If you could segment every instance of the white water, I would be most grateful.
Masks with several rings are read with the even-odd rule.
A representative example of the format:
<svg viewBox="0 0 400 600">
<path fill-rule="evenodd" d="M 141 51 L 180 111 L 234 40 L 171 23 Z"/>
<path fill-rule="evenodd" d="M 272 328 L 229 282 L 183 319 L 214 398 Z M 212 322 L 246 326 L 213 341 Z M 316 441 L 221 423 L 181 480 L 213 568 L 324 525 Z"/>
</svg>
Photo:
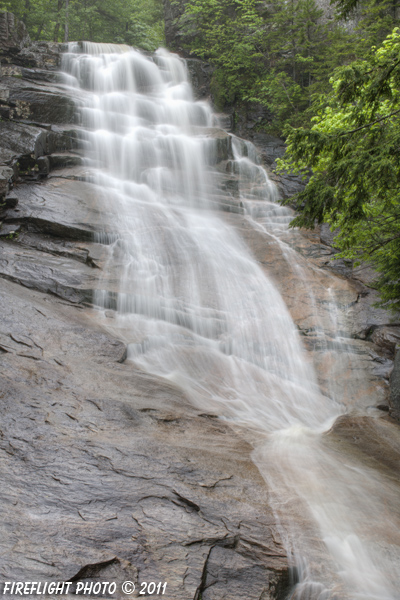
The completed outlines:
<svg viewBox="0 0 400 600">
<path fill-rule="evenodd" d="M 293 588 L 293 599 L 361 598 L 365 600 L 393 600 L 396 596 L 387 572 L 390 561 L 383 556 L 369 522 L 375 518 L 382 501 L 379 476 L 349 461 L 346 466 L 325 443 L 323 435 L 345 410 L 339 399 L 321 394 L 316 375 L 283 299 L 236 232 L 216 206 L 236 203 L 223 188 L 227 170 L 240 176 L 240 194 L 248 214 L 255 218 L 261 209 L 260 226 L 278 239 L 291 219 L 289 211 L 275 204 L 275 188 L 258 164 L 252 145 L 233 139 L 214 128 L 216 121 L 208 104 L 194 101 L 183 60 L 160 50 L 153 60 L 125 47 L 84 43 L 83 47 L 71 44 L 63 65 L 68 85 L 76 87 L 79 113 L 85 131 L 82 141 L 93 181 L 109 199 L 107 206 L 98 207 L 109 215 L 109 232 L 97 237 L 109 247 L 108 267 L 94 301 L 100 308 L 117 310 L 112 328 L 128 343 L 128 359 L 144 370 L 177 383 L 201 410 L 215 411 L 246 431 L 255 446 L 254 459 L 269 486 L 277 521 L 297 569 L 299 583 Z M 292 254 L 282 241 L 282 252 L 288 252 L 287 260 L 295 261 Z"/>
</svg>

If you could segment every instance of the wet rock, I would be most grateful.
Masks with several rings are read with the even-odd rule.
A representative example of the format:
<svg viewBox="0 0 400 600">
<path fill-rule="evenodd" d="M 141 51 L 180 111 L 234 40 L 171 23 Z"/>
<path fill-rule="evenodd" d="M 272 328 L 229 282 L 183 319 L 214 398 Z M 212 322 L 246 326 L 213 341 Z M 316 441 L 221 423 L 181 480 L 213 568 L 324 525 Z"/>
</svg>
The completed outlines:
<svg viewBox="0 0 400 600">
<path fill-rule="evenodd" d="M 338 232 L 338 230 L 337 229 L 333 231 L 331 229 L 330 225 L 325 223 L 321 225 L 320 230 L 320 239 L 323 244 L 333 247 L 334 245 L 334 239 Z"/>
<path fill-rule="evenodd" d="M 271 113 L 267 107 L 257 102 L 247 102 L 239 107 L 231 106 L 235 116 L 235 133 L 240 136 L 246 138 L 250 137 L 252 140 L 256 137 L 264 134 L 258 134 L 257 130 L 260 126 L 270 121 L 272 116 Z"/>
<path fill-rule="evenodd" d="M 79 147 L 79 131 L 76 127 L 72 127 L 69 125 L 51 125 L 50 129 L 47 134 L 46 143 L 46 154 L 50 154 L 58 152 L 63 152 L 75 150 Z"/>
<path fill-rule="evenodd" d="M 0 12 L 0 51 L 2 54 L 7 52 L 16 53 L 20 52 L 23 48 L 31 43 L 27 30 L 23 22 L 15 18 L 14 14 L 7 12 Z"/>
<path fill-rule="evenodd" d="M 70 119 L 67 113 L 51 115 L 53 95 L 59 112 L 58 93 L 47 84 L 55 79 L 38 68 L 26 70 L 28 55 L 18 57 L 23 67 L 9 64 L 8 117 L 25 121 L 2 123 L 3 158 L 17 173 L 26 168 L 37 167 L 39 177 L 52 176 L 40 183 L 17 185 L 13 191 L 16 202 L 10 205 L 2 230 L 0 273 L 7 310 L 2 310 L 3 328 L 0 337 L 1 352 L 9 357 L 8 375 L 2 382 L 2 412 L 7 421 L 15 422 L 14 410 L 25 417 L 0 440 L 6 450 L 0 461 L 3 483 L 12 477 L 12 493 L 2 497 L 6 511 L 0 545 L 7 549 L 10 536 L 16 535 L 20 541 L 4 567 L 10 576 L 21 577 L 28 572 L 37 578 L 96 582 L 106 577 L 116 581 L 168 581 L 166 598 L 177 600 L 198 595 L 208 575 L 207 557 L 211 555 L 210 572 L 214 582 L 219 549 L 229 548 L 231 566 L 242 564 L 256 577 L 246 597 L 257 600 L 266 588 L 286 585 L 288 577 L 287 560 L 276 531 L 269 537 L 275 522 L 265 503 L 265 487 L 254 467 L 243 458 L 251 452 L 241 440 L 234 442 L 225 425 L 198 416 L 176 389 L 146 378 L 125 364 L 126 347 L 93 329 L 89 316 L 81 321 L 82 302 L 91 303 L 99 282 L 98 267 L 106 259 L 103 246 L 91 243 L 94 234 L 108 231 L 102 211 L 109 199 L 95 185 L 68 180 L 84 178 L 80 157 L 69 152 L 77 146 L 76 128 L 61 123 Z M 232 158 L 231 136 L 217 130 L 209 135 L 216 140 L 216 161 Z M 215 582 L 229 594 L 238 591 L 244 571 L 226 582 L 226 569 Z M 117 273 L 113 279 L 101 283 L 114 293 L 119 278 Z M 46 525 L 45 541 L 40 523 L 51 513 L 51 525 Z M 272 556 L 260 558 L 261 543 Z M 42 547 L 47 547 L 38 560 L 35 548 Z M 240 542 L 242 527 L 246 527 L 246 541 Z M 34 83 L 46 80 L 46 88 Z M 229 211 L 238 208 L 233 199 Z M 244 500 L 250 490 L 252 501 Z M 16 510 L 13 493 L 19 502 Z"/>
<path fill-rule="evenodd" d="M 364 288 L 360 294 L 358 300 L 354 306 L 353 311 L 352 335 L 357 338 L 362 339 L 367 339 L 376 329 L 389 324 L 391 320 L 394 321 L 393 316 L 385 310 L 376 306 L 376 304 L 379 300 L 379 295 L 377 291 Z M 376 339 L 380 339 L 380 335 L 378 331 Z"/>
<path fill-rule="evenodd" d="M 205 600 L 229 600 L 233 598 L 257 598 L 257 594 L 262 590 L 261 597 L 283 597 L 290 591 L 290 584 L 289 577 L 285 580 L 278 572 L 275 577 L 266 578 L 265 567 L 265 561 L 267 557 L 263 556 L 263 551 L 260 547 L 259 563 L 247 558 L 245 552 L 241 555 L 227 544 L 225 546 L 217 545 L 212 548 L 207 558 L 207 563 L 204 575 L 204 581 L 201 587 L 201 598 Z M 246 546 L 246 539 L 238 543 L 243 545 L 243 551 Z"/>
<path fill-rule="evenodd" d="M 233 195 L 239 198 L 239 186 L 240 180 L 239 176 L 225 175 L 221 175 L 218 179 L 218 183 L 222 191 L 228 193 L 228 195 Z"/>
<path fill-rule="evenodd" d="M 209 164 L 213 166 L 221 162 L 229 159 L 233 159 L 232 140 L 232 136 L 228 133 L 220 129 L 215 128 L 204 129 L 201 134 L 213 141 L 210 149 L 212 150 L 208 159 Z"/>
<path fill-rule="evenodd" d="M 48 179 L 60 179 L 60 178 L 86 182 L 90 181 L 94 179 L 94 174 L 91 168 L 83 165 L 79 167 L 58 167 L 54 170 L 49 172 Z"/>
<path fill-rule="evenodd" d="M 340 251 L 335 246 L 335 242 L 334 242 L 336 235 L 340 232 L 339 228 L 332 231 L 330 225 L 325 222 L 318 227 L 321 243 L 330 248 L 333 255 L 329 263 L 329 268 L 340 276 L 348 278 L 353 278 L 354 274 L 354 268 L 352 260 L 337 258 L 334 255 Z M 357 277 L 357 280 L 361 281 L 362 277 Z"/>
<path fill-rule="evenodd" d="M 276 183 L 282 199 L 287 199 L 291 198 L 296 194 L 300 192 L 305 188 L 305 184 L 299 176 L 294 175 L 286 173 L 271 173 L 271 179 Z"/>
<path fill-rule="evenodd" d="M 219 210 L 225 212 L 239 214 L 243 215 L 245 212 L 242 202 L 239 200 L 234 198 L 230 198 L 226 196 L 219 197 L 214 197 L 210 198 L 209 203 L 211 207 L 215 210 Z"/>
<path fill-rule="evenodd" d="M 381 353 L 378 353 L 373 350 L 372 349 L 369 353 L 374 363 L 375 363 L 372 369 L 372 371 L 374 374 L 389 380 L 391 374 L 393 369 L 393 360 Z M 376 406 L 381 410 L 385 410 L 382 406 L 386 406 L 388 411 L 389 409 L 385 403 L 384 405 L 380 405 Z"/>
<path fill-rule="evenodd" d="M 352 269 L 351 277 L 356 280 L 359 281 L 366 286 L 370 288 L 374 288 L 376 280 L 378 276 L 377 272 L 367 263 L 362 263 L 361 265 L 357 266 Z"/>
<path fill-rule="evenodd" d="M 4 76 L 13 76 L 22 77 L 21 68 L 35 68 L 44 69 L 47 71 L 56 69 L 59 65 L 62 45 L 55 42 L 32 42 L 28 34 L 24 23 L 16 18 L 12 13 L 0 12 L 0 44 L 1 74 Z"/>
<path fill-rule="evenodd" d="M 12 122 L 0 122 L 0 129 L 1 140 L 0 153 L 0 162 L 12 166 L 19 160 L 23 161 L 33 160 L 46 153 L 46 147 L 47 131 L 24 124 Z"/>
<path fill-rule="evenodd" d="M 359 417 L 357 416 L 345 415 L 338 419 L 333 428 L 331 434 L 333 439 L 337 438 L 349 445 L 349 455 L 354 454 L 362 455 L 362 464 L 371 466 L 376 469 L 378 465 L 379 473 L 384 473 L 392 478 L 400 476 L 400 448 L 399 427 L 387 417 L 379 418 L 364 416 Z M 399 511 L 398 502 L 397 505 L 392 507 L 394 510 Z"/>
<path fill-rule="evenodd" d="M 214 70 L 214 69 L 208 62 L 193 58 L 188 58 L 186 61 L 187 67 L 189 71 L 191 83 L 195 92 L 196 99 L 200 100 L 209 98 L 211 93 L 210 84 L 211 76 Z"/>
<path fill-rule="evenodd" d="M 284 172 L 276 173 L 277 163 L 277 159 L 281 158 L 285 155 L 286 147 L 284 141 L 281 139 L 271 135 L 259 132 L 255 132 L 251 137 L 259 152 L 263 163 L 267 170 L 269 175 L 278 188 L 281 199 L 286 199 L 290 198 L 304 189 L 305 183 L 299 176 Z"/>
<path fill-rule="evenodd" d="M 394 362 L 393 370 L 391 375 L 390 382 L 390 400 L 391 412 L 392 416 L 398 420 L 400 420 L 400 354 L 399 350 L 397 350 Z"/>
<path fill-rule="evenodd" d="M 21 228 L 19 225 L 14 225 L 2 223 L 0 225 L 0 237 L 10 239 L 15 239 L 17 235 L 19 235 Z"/>
<path fill-rule="evenodd" d="M 343 276 L 360 282 L 369 288 L 374 287 L 374 284 L 377 278 L 377 274 L 371 265 L 365 262 L 354 267 L 354 260 L 342 259 L 337 259 L 333 257 L 330 266 L 336 273 Z M 334 240 L 340 230 L 339 227 L 332 232 L 330 225 L 324 222 L 319 228 L 321 242 L 332 249 L 333 254 L 340 252 L 335 246 Z"/>
<path fill-rule="evenodd" d="M 107 225 L 106 221 L 95 207 L 97 202 L 104 198 L 104 192 L 98 187 L 87 183 L 70 181 L 63 179 L 53 179 L 40 184 L 22 185 L 15 188 L 14 192 L 18 200 L 18 210 L 9 210 L 5 222 L 21 224 L 29 231 L 38 231 L 58 237 L 63 237 L 68 239 L 85 240 L 91 241 L 95 232 L 107 231 Z"/>
<path fill-rule="evenodd" d="M 231 114 L 225 113 L 216 113 L 214 116 L 217 124 L 218 126 L 219 127 L 229 132 L 233 131 L 233 117 Z"/>
<path fill-rule="evenodd" d="M 11 168 L 4 166 L 0 166 L 0 202 L 4 199 L 10 188 L 10 185 L 14 176 L 14 172 Z"/>
<path fill-rule="evenodd" d="M 61 77 L 59 72 L 36 68 L 31 69 L 27 68 L 20 68 L 20 74 L 23 79 L 27 81 L 41 82 L 54 83 L 61 83 Z M 4 67 L 4 75 L 8 75 L 7 71 L 7 67 Z M 58 55 L 58 48 L 57 53 Z"/>
<path fill-rule="evenodd" d="M 18 198 L 14 195 L 8 194 L 8 190 L 10 186 L 9 182 L 5 187 L 5 191 L 3 195 L 0 194 L 0 219 L 4 219 L 7 214 L 7 210 L 16 208 L 18 202 Z M 0 176 L 0 190 L 1 188 L 2 180 Z"/>
<path fill-rule="evenodd" d="M 98 186 L 77 180 L 85 176 L 77 155 L 61 153 L 76 149 L 77 127 L 51 124 L 31 101 L 23 122 L 1 123 L 8 166 L 30 159 L 45 179 L 40 183 L 17 184 L 11 193 L 18 203 L 10 205 L 2 230 L 0 273 L 1 280 L 0 301 L 1 311 L 0 352 L 4 367 L 0 377 L 2 422 L 0 464 L 2 513 L 0 546 L 6 578 L 45 580 L 101 581 L 106 578 L 119 583 L 129 578 L 139 586 L 146 581 L 167 581 L 166 600 L 238 598 L 272 600 L 288 595 L 288 563 L 268 500 L 266 487 L 250 459 L 252 448 L 214 415 L 198 414 L 178 388 L 165 380 L 146 375 L 126 361 L 126 346 L 99 329 L 93 310 L 87 312 L 82 303 L 93 302 L 93 290 L 104 289 L 114 298 L 118 287 L 118 272 L 105 279 L 101 268 L 107 258 L 107 247 L 93 243 L 94 234 L 106 233 L 110 200 Z M 350 312 L 358 300 L 358 291 L 349 283 L 318 267 L 305 287 L 300 275 L 278 249 L 276 238 L 255 232 L 249 221 L 231 213 L 244 211 L 237 197 L 237 177 L 224 170 L 220 179 L 229 195 L 212 199 L 227 219 L 235 219 L 261 265 L 275 277 L 317 365 L 322 387 L 328 394 L 330 381 L 336 377 L 335 362 L 340 345 L 333 335 L 327 288 L 332 287 Z M 51 84 L 59 46 L 47 44 L 18 53 L 18 66 L 8 62 L 15 93 L 58 95 L 61 91 Z M 369 363 L 382 371 L 351 386 L 347 371 L 339 388 L 345 404 L 347 396 L 358 395 L 371 405 L 384 405 L 388 360 L 376 351 L 372 341 L 348 341 L 363 373 Z M 209 132 L 211 144 L 216 140 L 216 160 L 222 169 L 232 158 L 231 137 L 224 132 Z M 322 309 L 322 322 L 332 337 L 324 348 L 315 332 L 318 324 L 307 294 L 311 289 Z M 296 252 L 306 252 L 302 236 L 295 238 Z M 310 250 L 316 265 L 322 254 L 321 247 Z M 118 212 L 118 198 L 112 198 L 112 210 Z"/>
<path fill-rule="evenodd" d="M 251 448 L 231 431 L 226 423 L 199 415 L 175 387 L 119 361 L 125 350 L 122 343 L 97 330 L 90 315 L 50 296 L 3 280 L 0 293 L 2 320 L 0 338 L 3 366 L 1 377 L 2 436 L 0 457 L 2 514 L 0 544 L 3 559 L 2 570 L 13 581 L 29 576 L 32 580 L 117 581 L 117 598 L 124 598 L 119 585 L 128 578 L 138 586 L 144 581 L 167 581 L 165 600 L 184 600 L 214 593 L 210 581 L 228 598 L 250 585 L 245 597 L 251 600 L 277 598 L 273 589 L 285 589 L 288 579 L 287 559 L 266 499 L 265 485 L 250 459 Z"/>
<path fill-rule="evenodd" d="M 18 226 L 20 230 L 18 238 L 18 244 L 24 247 L 50 254 L 54 256 L 65 257 L 88 265 L 92 268 L 102 268 L 106 259 L 106 249 L 104 245 L 91 242 L 83 242 L 72 241 L 47 234 L 22 231 L 21 226 Z M 3 224 L 3 227 L 11 228 L 16 226 L 9 224 Z"/>
<path fill-rule="evenodd" d="M 400 325 L 395 326 L 385 325 L 374 328 L 374 329 L 370 338 L 373 342 L 383 350 L 387 352 L 390 357 L 393 357 L 395 353 L 395 349 L 398 344 L 400 344 Z"/>
<path fill-rule="evenodd" d="M 258 132 L 253 136 L 254 145 L 256 145 L 260 152 L 264 163 L 269 167 L 274 168 L 276 165 L 276 158 L 282 158 L 285 153 L 286 147 L 284 141 L 277 137 L 262 133 Z"/>
<path fill-rule="evenodd" d="M 18 200 L 17 196 L 13 195 L 8 195 L 5 199 L 5 205 L 7 209 L 13 209 L 17 206 L 18 202 Z"/>
<path fill-rule="evenodd" d="M 60 297 L 73 303 L 91 303 L 96 282 L 91 268 L 78 262 L 67 259 L 60 259 L 48 253 L 37 252 L 27 248 L 20 248 L 13 242 L 1 241 L 0 246 L 1 257 L 0 262 L 0 277 L 16 282 L 26 287 L 31 288 Z M 9 232 L 8 238 L 13 238 L 18 232 L 16 228 Z"/>
<path fill-rule="evenodd" d="M 50 161 L 49 157 L 45 156 L 43 156 L 38 158 L 36 162 L 39 170 L 39 174 L 43 176 L 47 176 L 49 174 L 50 170 Z"/>
<path fill-rule="evenodd" d="M 4 85 L 8 86 L 9 92 L 8 103 L 10 107 L 9 120 L 15 120 L 28 119 L 42 123 L 55 124 L 66 124 L 75 122 L 75 107 L 74 102 L 66 93 L 55 86 L 43 86 L 34 82 L 30 82 L 17 78 L 9 77 L 3 79 Z"/>
<path fill-rule="evenodd" d="M 0 86 L 0 101 L 2 104 L 7 102 L 9 98 L 9 89 L 5 86 Z"/>
<path fill-rule="evenodd" d="M 67 167 L 81 166 L 84 162 L 83 158 L 79 155 L 65 152 L 66 153 L 55 154 L 54 152 L 49 158 L 50 168 L 55 169 Z"/>
<path fill-rule="evenodd" d="M 367 339 L 371 332 L 370 322 L 382 320 L 382 324 L 387 323 L 388 315 L 386 311 L 372 307 L 373 299 L 368 301 L 368 296 L 362 297 L 353 282 L 337 276 L 325 267 L 330 257 L 322 256 L 318 233 L 309 237 L 307 232 L 298 231 L 282 238 L 285 243 L 283 249 L 276 234 L 263 233 L 238 215 L 222 213 L 231 225 L 238 228 L 241 236 L 259 263 L 274 283 L 284 299 L 292 318 L 302 334 L 303 343 L 312 358 L 323 394 L 340 398 L 340 402 L 350 407 L 355 403 L 365 408 L 385 403 L 388 395 L 388 377 L 391 365 L 390 359 L 383 350 Z M 347 317 L 337 322 L 338 310 Z M 362 380 L 353 376 L 356 371 L 364 374 Z M 322 329 L 326 333 L 323 340 L 319 334 Z M 346 368 L 342 365 L 346 353 Z M 377 355 L 383 362 L 376 361 Z M 371 351 L 375 351 L 375 356 L 370 355 Z M 364 339 L 351 339 L 356 336 Z"/>
<path fill-rule="evenodd" d="M 26 68 L 53 70 L 57 69 L 60 64 L 60 60 L 62 45 L 56 42 L 37 41 L 32 43 L 21 51 L 13 60 L 18 64 Z M 48 76 L 49 80 L 52 76 Z"/>
</svg>

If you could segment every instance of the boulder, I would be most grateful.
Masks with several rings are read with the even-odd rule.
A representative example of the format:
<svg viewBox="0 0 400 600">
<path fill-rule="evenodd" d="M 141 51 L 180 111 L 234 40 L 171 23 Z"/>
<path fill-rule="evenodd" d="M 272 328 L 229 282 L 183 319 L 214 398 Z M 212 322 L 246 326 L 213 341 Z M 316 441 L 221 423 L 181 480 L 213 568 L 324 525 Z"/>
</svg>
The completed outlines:
<svg viewBox="0 0 400 600">
<path fill-rule="evenodd" d="M 30 45 L 31 41 L 25 26 L 23 22 L 15 18 L 14 14 L 7 12 L 0 12 L 0 54 L 11 53 L 18 53 L 26 46 Z"/>
<path fill-rule="evenodd" d="M 370 337 L 371 340 L 391 357 L 395 355 L 396 346 L 400 344 L 400 325 L 394 326 L 389 325 L 377 326 L 379 327 L 374 328 L 372 335 Z"/>
<path fill-rule="evenodd" d="M 12 166 L 19 160 L 22 162 L 29 161 L 34 162 L 40 156 L 46 153 L 47 130 L 15 122 L 0 122 L 0 134 L 1 138 L 0 157 L 0 163 Z"/>
<path fill-rule="evenodd" d="M 264 164 L 271 168 L 276 167 L 276 158 L 282 158 L 285 153 L 286 147 L 284 141 L 277 137 L 264 133 L 258 132 L 253 135 L 253 142 L 259 150 Z"/>
<path fill-rule="evenodd" d="M 56 42 L 39 41 L 32 43 L 21 51 L 13 60 L 16 63 L 24 67 L 28 68 L 52 70 L 57 70 L 60 65 L 60 61 L 63 45 Z M 44 77 L 49 80 L 52 78 L 50 74 Z"/>
<path fill-rule="evenodd" d="M 14 171 L 10 167 L 4 166 L 0 166 L 0 203 L 4 199 L 10 188 L 10 185 L 14 176 Z"/>
<path fill-rule="evenodd" d="M 8 104 L 10 108 L 9 115 L 9 120 L 29 120 L 47 124 L 66 124 L 75 122 L 75 113 L 76 113 L 74 100 L 66 94 L 65 90 L 54 85 L 50 85 L 44 86 L 36 83 L 13 77 L 6 77 L 3 81 L 9 90 Z"/>
<path fill-rule="evenodd" d="M 96 207 L 97 203 L 106 202 L 105 192 L 101 188 L 82 181 L 72 181 L 62 178 L 55 178 L 39 184 L 21 185 L 15 188 L 14 193 L 19 201 L 17 209 L 8 211 L 5 222 L 23 225 L 26 230 L 35 231 L 71 240 L 92 241 L 95 233 L 107 231 L 107 220 L 105 216 L 100 214 Z"/>
<path fill-rule="evenodd" d="M 333 247 L 334 245 L 334 239 L 337 234 L 339 230 L 337 229 L 333 231 L 332 232 L 330 225 L 326 223 L 323 223 L 320 228 L 320 237 L 321 243 Z"/>
<path fill-rule="evenodd" d="M 1 146 L 0 147 L 0 163 L 14 169 L 14 174 L 21 173 L 38 165 L 39 171 L 43 171 L 44 165 L 43 161 L 39 163 L 39 158 L 55 153 L 64 153 L 70 150 L 76 149 L 78 145 L 78 131 L 70 126 L 55 126 L 39 127 L 29 124 L 13 121 L 2 121 L 0 125 Z M 79 162 L 79 158 L 72 158 L 73 155 L 65 155 L 64 162 Z M 54 158 L 54 164 L 58 164 L 60 159 Z"/>
<path fill-rule="evenodd" d="M 21 76 L 20 67 L 45 69 L 47 70 L 56 69 L 60 63 L 60 52 L 62 48 L 62 44 L 44 41 L 32 42 L 30 38 L 24 23 L 16 18 L 13 13 L 5 12 L 0 12 L 0 54 L 2 75 L 5 76 L 12 74 L 16 76 Z"/>
</svg>

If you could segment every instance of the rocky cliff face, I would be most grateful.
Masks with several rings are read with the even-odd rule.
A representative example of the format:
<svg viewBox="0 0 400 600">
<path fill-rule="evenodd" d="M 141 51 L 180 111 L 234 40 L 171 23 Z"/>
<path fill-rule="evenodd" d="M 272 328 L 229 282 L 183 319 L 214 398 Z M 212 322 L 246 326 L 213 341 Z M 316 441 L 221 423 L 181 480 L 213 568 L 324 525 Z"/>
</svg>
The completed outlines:
<svg viewBox="0 0 400 600">
<path fill-rule="evenodd" d="M 5 12 L 0 15 L 0 48 L 2 53 L 7 52 L 18 54 L 27 46 L 31 45 L 31 42 L 25 26 L 23 22 L 17 20 L 12 13 Z"/>
<path fill-rule="evenodd" d="M 299 177 L 286 174 L 275 175 L 274 170 L 276 163 L 276 159 L 282 157 L 285 151 L 284 141 L 274 136 L 259 132 L 257 126 L 261 123 L 267 121 L 271 117 L 267 108 L 253 101 L 244 106 L 238 107 L 234 105 L 226 108 L 227 114 L 221 115 L 224 127 L 241 137 L 251 140 L 257 147 L 270 176 L 277 183 L 282 198 L 289 198 L 304 187 Z M 191 40 L 182 30 L 182 18 L 187 0 L 170 1 L 172 0 L 164 0 L 165 33 L 167 46 L 172 50 L 187 58 L 193 85 L 197 91 L 198 98 L 213 101 L 210 84 L 213 68 L 210 64 L 193 57 L 187 53 L 186 49 Z"/>
<path fill-rule="evenodd" d="M 61 45 L 49 43 L 31 44 L 23 26 L 6 13 L 0 13 L 1 47 L 0 157 L 2 220 L 0 231 L 1 325 L 0 338 L 2 427 L 0 445 L 2 523 L 1 528 L 1 580 L 66 581 L 117 581 L 117 598 L 124 597 L 119 584 L 129 579 L 139 586 L 144 582 L 167 582 L 165 599 L 283 598 L 289 586 L 288 562 L 268 504 L 266 486 L 250 459 L 251 447 L 214 415 L 203 414 L 191 407 L 178 389 L 125 365 L 125 346 L 98 329 L 91 314 L 92 293 L 102 266 L 102 246 L 93 242 L 93 232 L 105 229 L 103 218 L 94 207 L 93 190 L 84 180 L 86 170 L 78 147 L 74 103 L 58 79 Z"/>
<path fill-rule="evenodd" d="M 144 582 L 167 582 L 165 598 L 173 600 L 285 599 L 290 585 L 288 560 L 268 502 L 268 489 L 250 458 L 252 447 L 222 420 L 192 408 L 180 390 L 125 363 L 125 345 L 98 329 L 91 302 L 103 264 L 104 246 L 93 242 L 93 233 L 107 230 L 105 218 L 95 207 L 94 194 L 78 144 L 73 100 L 62 86 L 57 73 L 62 46 L 50 43 L 31 44 L 24 29 L 9 14 L 1 13 L 0 28 L 5 33 L 1 48 L 0 155 L 2 222 L 0 232 L 1 324 L 0 337 L 2 430 L 0 436 L 1 502 L 3 510 L 0 543 L 3 560 L 0 570 L 2 580 L 95 581 L 132 581 L 139 586 Z M 351 341 L 371 367 L 371 378 L 359 384 L 367 404 L 380 402 L 388 409 L 386 395 L 397 330 L 387 324 L 387 315 L 371 309 L 367 288 L 336 278 L 343 291 L 343 301 L 356 309 Z M 240 202 L 232 198 L 232 204 L 217 206 L 242 232 L 261 264 L 276 278 L 309 348 L 318 351 L 307 303 L 288 266 L 242 218 Z M 320 273 L 313 282 L 316 292 L 323 283 L 331 249 L 312 236 L 300 236 L 295 243 L 296 251 L 304 255 Z M 396 455 L 389 418 L 382 426 L 388 439 L 384 453 L 357 429 L 356 443 L 367 447 L 374 460 L 390 462 Z M 209 132 L 220 137 L 218 158 L 221 170 L 231 156 L 231 137 L 223 132 Z M 352 440 L 357 421 L 344 420 L 336 433 Z M 238 179 L 226 176 L 223 184 L 234 190 Z M 124 597 L 119 586 L 115 597 Z"/>
</svg>

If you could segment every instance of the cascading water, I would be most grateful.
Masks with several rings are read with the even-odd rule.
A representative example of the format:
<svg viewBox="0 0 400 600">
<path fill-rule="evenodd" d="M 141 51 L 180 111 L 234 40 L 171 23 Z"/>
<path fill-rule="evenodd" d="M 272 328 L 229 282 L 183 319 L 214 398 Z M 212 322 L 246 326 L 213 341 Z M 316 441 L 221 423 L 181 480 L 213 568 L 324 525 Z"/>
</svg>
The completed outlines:
<svg viewBox="0 0 400 600">
<path fill-rule="evenodd" d="M 108 247 L 107 266 L 94 302 L 100 307 L 99 318 L 112 308 L 114 319 L 103 319 L 128 345 L 128 359 L 141 369 L 169 380 L 181 387 L 196 406 L 218 413 L 245 431 L 255 447 L 254 458 L 271 491 L 272 504 L 297 572 L 292 598 L 307 600 L 335 598 L 395 599 L 395 591 L 387 571 L 390 561 L 380 548 L 368 523 L 379 510 L 381 482 L 377 474 L 360 467 L 350 457 L 346 466 L 323 436 L 345 409 L 341 403 L 320 391 L 314 369 L 282 297 L 251 254 L 237 232 L 216 208 L 247 212 L 259 226 L 277 238 L 287 227 L 291 214 L 274 203 L 275 188 L 257 162 L 254 147 L 215 128 L 216 119 L 207 103 L 194 102 L 183 60 L 162 50 L 150 58 L 124 46 L 85 43 L 70 45 L 63 62 L 67 85 L 77 87 L 77 102 L 82 128 L 82 141 L 91 180 L 108 202 L 98 207 L 109 216 L 108 230 L 97 239 Z M 236 204 L 228 190 L 227 173 L 252 183 Z"/>
</svg>

